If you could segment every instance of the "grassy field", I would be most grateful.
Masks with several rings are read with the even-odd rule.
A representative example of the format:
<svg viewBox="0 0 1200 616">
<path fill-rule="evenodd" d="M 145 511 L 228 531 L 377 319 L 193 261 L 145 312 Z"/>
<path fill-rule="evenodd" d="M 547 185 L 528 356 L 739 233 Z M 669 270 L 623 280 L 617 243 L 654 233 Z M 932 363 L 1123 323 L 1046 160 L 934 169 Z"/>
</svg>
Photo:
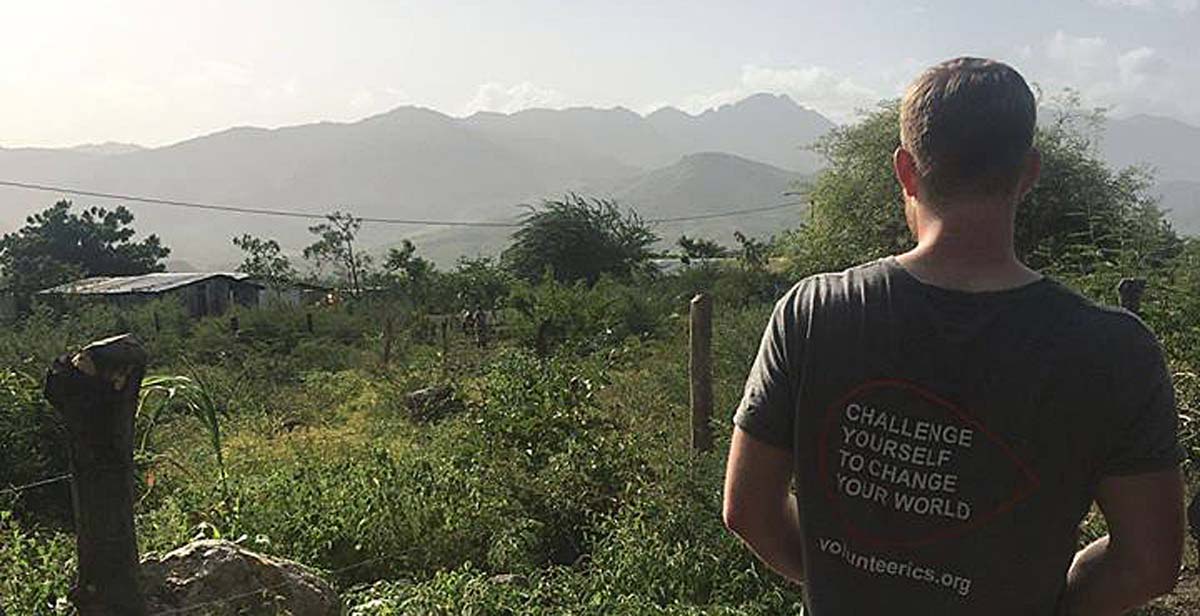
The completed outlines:
<svg viewBox="0 0 1200 616">
<path fill-rule="evenodd" d="M 10 446 L 33 452 L 9 481 L 16 484 L 63 464 L 53 430 L 34 420 L 53 413 L 40 400 L 36 376 L 52 353 L 119 326 L 144 331 L 155 375 L 185 375 L 220 405 L 220 464 L 209 431 L 185 408 L 152 399 L 143 410 L 137 525 L 142 552 L 163 552 L 197 537 L 219 537 L 320 568 L 342 589 L 352 614 L 773 614 L 799 611 L 800 592 L 757 563 L 721 526 L 720 491 L 729 421 L 770 304 L 719 305 L 714 329 L 717 450 L 698 456 L 688 448 L 686 321 L 678 311 L 664 310 L 643 335 L 609 336 L 541 357 L 516 342 L 518 325 L 506 324 L 510 337 L 482 351 L 457 332 L 445 357 L 436 343 L 408 333 L 391 365 L 381 363 L 374 312 L 320 314 L 315 338 L 304 333 L 302 314 L 245 312 L 236 338 L 221 319 L 193 326 L 182 320 L 154 335 L 139 312 L 121 323 L 114 314 L 90 314 L 72 330 L 31 319 L 10 357 L 3 394 L 15 435 Z M 9 615 L 64 613 L 74 563 L 66 487 L 59 484 L 17 496 L 0 496 L 0 594 Z M 1145 613 L 1186 615 L 1199 609 L 1194 550 L 1189 550 L 1189 567 L 1180 590 Z M 431 386 L 450 392 L 434 404 L 413 408 L 407 394 Z M 161 417 L 151 430 L 146 422 L 154 404 Z"/>
</svg>

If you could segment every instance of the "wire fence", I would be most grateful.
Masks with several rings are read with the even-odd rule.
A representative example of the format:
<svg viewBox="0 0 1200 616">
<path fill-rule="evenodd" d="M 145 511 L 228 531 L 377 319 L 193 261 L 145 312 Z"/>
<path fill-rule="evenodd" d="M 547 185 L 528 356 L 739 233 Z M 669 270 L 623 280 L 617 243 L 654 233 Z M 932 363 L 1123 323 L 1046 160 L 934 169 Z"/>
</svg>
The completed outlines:
<svg viewBox="0 0 1200 616">
<path fill-rule="evenodd" d="M 74 476 L 70 473 L 66 473 L 18 486 L 11 486 L 0 488 L 0 494 L 7 493 L 18 495 L 29 490 L 58 483 L 69 480 Z"/>
<path fill-rule="evenodd" d="M 152 613 L 150 616 L 163 616 L 193 613 L 199 610 L 252 597 L 288 586 L 291 582 L 285 581 L 278 583 L 260 586 L 251 590 L 179 608 L 173 608 Z M 19 495 L 27 491 L 68 481 L 74 478 L 72 473 L 64 473 L 25 484 L 0 488 L 0 494 L 6 494 Z M 386 556 L 376 556 L 342 567 L 330 570 L 314 569 L 328 576 L 335 576 L 385 560 Z M 2 605 L 0 605 L 0 616 L 4 614 Z"/>
</svg>

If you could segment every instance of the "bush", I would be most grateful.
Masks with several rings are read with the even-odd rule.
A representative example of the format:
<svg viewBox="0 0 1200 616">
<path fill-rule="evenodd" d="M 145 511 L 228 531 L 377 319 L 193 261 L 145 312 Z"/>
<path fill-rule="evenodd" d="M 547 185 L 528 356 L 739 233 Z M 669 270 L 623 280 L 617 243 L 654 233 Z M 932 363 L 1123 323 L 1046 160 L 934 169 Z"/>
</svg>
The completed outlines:
<svg viewBox="0 0 1200 616">
<path fill-rule="evenodd" d="M 25 485 L 65 473 L 68 469 L 65 441 L 57 416 L 42 397 L 40 382 L 27 374 L 13 370 L 0 368 L 0 425 L 5 431 L 4 438 L 0 440 L 0 509 L 15 509 L 22 512 L 36 511 L 59 524 L 66 525 L 70 520 L 70 506 L 65 483 L 53 484 L 16 494 L 3 489 L 7 487 Z"/>
<path fill-rule="evenodd" d="M 44 531 L 30 531 L 19 526 L 11 512 L 0 508 L 0 605 L 8 614 L 35 615 L 67 613 L 66 596 L 75 574 L 74 539 L 68 534 Z"/>
<path fill-rule="evenodd" d="M 613 346 L 628 337 L 648 337 L 657 332 L 667 311 L 661 299 L 638 288 L 606 277 L 591 287 L 583 282 L 561 283 L 547 277 L 537 284 L 520 282 L 514 286 L 509 302 L 515 313 L 512 335 L 518 342 L 544 356 L 561 346 L 584 354 Z"/>
</svg>

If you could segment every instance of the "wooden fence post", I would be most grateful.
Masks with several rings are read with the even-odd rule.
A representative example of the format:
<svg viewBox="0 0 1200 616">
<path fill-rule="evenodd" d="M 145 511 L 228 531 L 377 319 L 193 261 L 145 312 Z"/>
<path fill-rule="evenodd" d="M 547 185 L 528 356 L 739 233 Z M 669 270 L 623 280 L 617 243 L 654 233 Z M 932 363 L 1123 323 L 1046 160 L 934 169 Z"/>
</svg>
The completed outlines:
<svg viewBox="0 0 1200 616">
<path fill-rule="evenodd" d="M 236 336 L 239 334 L 239 329 L 240 329 L 238 317 L 235 315 L 230 317 L 230 330 L 233 335 Z"/>
<path fill-rule="evenodd" d="M 1118 283 L 1117 288 L 1120 306 L 1136 314 L 1140 312 L 1140 307 L 1141 301 L 1146 285 L 1146 280 L 1138 278 L 1124 278 Z"/>
<path fill-rule="evenodd" d="M 147 358 L 142 346 L 134 336 L 127 334 L 90 343 L 75 355 L 63 355 L 53 363 L 46 376 L 44 394 L 65 420 L 69 436 L 70 465 L 73 476 L 71 487 L 75 521 L 78 575 L 70 596 L 81 616 L 96 616 L 113 614 L 143 616 L 145 608 L 138 584 L 139 565 L 133 515 L 134 493 L 133 457 L 134 419 Z"/>
<path fill-rule="evenodd" d="M 710 426 L 713 404 L 712 365 L 711 346 L 712 324 L 712 300 L 707 294 L 699 293 L 690 301 L 690 325 L 689 329 L 690 349 L 689 367 L 692 440 L 692 448 L 696 451 L 708 451 L 712 445 L 712 434 Z"/>
<path fill-rule="evenodd" d="M 392 353 L 394 332 L 394 318 L 390 313 L 385 316 L 382 333 L 383 343 L 382 362 L 386 365 L 390 363 Z"/>
</svg>

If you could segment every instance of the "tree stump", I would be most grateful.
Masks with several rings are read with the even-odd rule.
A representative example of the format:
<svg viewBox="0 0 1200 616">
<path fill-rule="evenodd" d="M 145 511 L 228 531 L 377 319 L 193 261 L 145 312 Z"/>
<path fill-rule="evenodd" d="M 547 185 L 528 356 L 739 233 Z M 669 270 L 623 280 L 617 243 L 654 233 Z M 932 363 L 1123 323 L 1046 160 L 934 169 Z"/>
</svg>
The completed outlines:
<svg viewBox="0 0 1200 616">
<path fill-rule="evenodd" d="M 46 376 L 44 394 L 64 419 L 69 435 L 69 447 L 78 562 L 77 580 L 70 596 L 81 616 L 118 615 L 145 615 L 145 608 L 138 584 L 138 558 L 133 516 L 134 493 L 133 466 L 134 419 L 147 358 L 143 348 L 136 338 L 127 334 L 91 343 L 74 355 L 64 355 L 54 361 Z"/>
</svg>

